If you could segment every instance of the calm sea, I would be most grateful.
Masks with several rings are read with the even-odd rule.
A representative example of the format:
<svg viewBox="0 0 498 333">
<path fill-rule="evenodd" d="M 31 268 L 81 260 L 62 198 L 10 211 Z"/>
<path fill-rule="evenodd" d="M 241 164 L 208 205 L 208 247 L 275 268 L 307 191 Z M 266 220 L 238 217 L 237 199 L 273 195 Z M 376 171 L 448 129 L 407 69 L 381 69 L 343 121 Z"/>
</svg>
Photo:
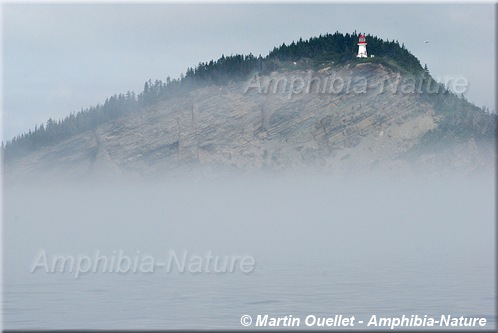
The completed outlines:
<svg viewBox="0 0 498 333">
<path fill-rule="evenodd" d="M 209 183 L 165 184 L 150 186 L 110 186 L 71 188 L 10 188 L 4 190 L 4 245 L 3 324 L 6 329 L 167 329 L 227 328 L 242 329 L 241 315 L 250 315 L 255 322 L 258 315 L 301 318 L 301 329 L 306 316 L 329 317 L 340 314 L 365 322 L 353 328 L 365 329 L 371 316 L 388 317 L 417 315 L 438 318 L 443 315 L 487 318 L 486 330 L 495 328 L 495 261 L 494 186 L 490 181 L 456 182 L 452 181 L 384 183 L 304 181 L 288 182 L 242 182 L 213 186 Z M 152 273 L 131 272 L 124 274 L 101 272 L 84 274 L 77 279 L 70 272 L 47 274 L 42 268 L 31 274 L 30 268 L 39 249 L 45 250 L 49 261 L 53 254 L 75 255 L 99 253 L 108 255 L 119 249 L 131 256 L 137 253 L 151 255 L 157 260 L 165 261 L 170 250 L 202 255 L 207 251 L 219 256 L 236 254 L 252 256 L 257 263 L 251 275 L 240 272 L 218 274 L 203 272 L 199 274 L 171 272 L 158 268 Z"/>
</svg>

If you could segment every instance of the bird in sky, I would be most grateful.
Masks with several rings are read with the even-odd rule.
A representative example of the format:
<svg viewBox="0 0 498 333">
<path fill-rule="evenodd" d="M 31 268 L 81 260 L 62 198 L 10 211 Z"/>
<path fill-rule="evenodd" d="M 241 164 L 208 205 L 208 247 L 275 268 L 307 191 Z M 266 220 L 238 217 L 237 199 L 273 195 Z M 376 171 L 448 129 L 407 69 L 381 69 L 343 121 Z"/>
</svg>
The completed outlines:
<svg viewBox="0 0 498 333">
<path fill-rule="evenodd" d="M 425 44 L 429 43 L 429 40 L 425 40 L 424 43 L 427 43 Z"/>
</svg>

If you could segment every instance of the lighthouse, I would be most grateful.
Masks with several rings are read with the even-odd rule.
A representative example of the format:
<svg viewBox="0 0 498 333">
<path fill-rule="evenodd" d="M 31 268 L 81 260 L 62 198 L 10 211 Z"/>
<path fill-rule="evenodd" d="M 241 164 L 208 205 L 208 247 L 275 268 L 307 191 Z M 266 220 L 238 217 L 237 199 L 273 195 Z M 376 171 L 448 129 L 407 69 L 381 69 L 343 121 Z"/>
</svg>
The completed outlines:
<svg viewBox="0 0 498 333">
<path fill-rule="evenodd" d="M 360 58 L 367 58 L 367 52 L 366 47 L 367 43 L 363 34 L 360 34 L 359 38 L 358 47 L 358 52 L 357 57 Z"/>
</svg>

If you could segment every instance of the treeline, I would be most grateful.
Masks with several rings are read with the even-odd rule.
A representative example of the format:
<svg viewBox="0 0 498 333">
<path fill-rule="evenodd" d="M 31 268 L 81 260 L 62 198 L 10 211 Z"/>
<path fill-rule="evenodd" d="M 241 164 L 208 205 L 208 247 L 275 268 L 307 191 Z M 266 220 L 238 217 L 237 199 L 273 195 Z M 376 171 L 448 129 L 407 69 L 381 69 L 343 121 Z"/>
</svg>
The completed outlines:
<svg viewBox="0 0 498 333">
<path fill-rule="evenodd" d="M 274 48 L 270 53 L 268 58 L 273 59 L 278 59 L 282 61 L 298 61 L 303 58 L 310 58 L 316 63 L 333 61 L 334 63 L 339 64 L 354 60 L 357 55 L 359 34 L 355 32 L 351 34 L 348 33 L 344 34 L 337 32 L 317 37 L 313 37 L 308 40 L 300 40 L 287 45 L 285 43 L 278 47 Z M 366 35 L 367 47 L 368 54 L 377 57 L 388 58 L 394 61 L 405 70 L 413 73 L 417 73 L 423 70 L 419 60 L 405 48 L 404 44 L 400 45 L 398 41 L 385 41 L 376 36 Z"/>
<path fill-rule="evenodd" d="M 103 105 L 82 109 L 76 113 L 72 112 L 69 116 L 56 121 L 51 118 L 44 124 L 36 125 L 33 131 L 31 129 L 26 133 L 17 136 L 5 144 L 2 141 L 2 147 L 3 157 L 7 160 L 13 157 L 20 156 L 43 147 L 65 139 L 77 134 L 94 129 L 101 124 L 129 113 L 133 112 L 139 105 L 139 99 L 143 99 L 142 93 L 138 99 L 134 92 L 128 92 L 124 94 L 115 95 L 106 99 Z"/>
<path fill-rule="evenodd" d="M 447 90 L 441 85 L 440 93 L 426 94 L 426 98 L 430 100 L 434 106 L 436 114 L 438 118 L 438 126 L 426 133 L 422 139 L 422 143 L 428 145 L 438 145 L 455 142 L 462 142 L 471 139 L 478 141 L 482 140 L 486 141 L 495 139 L 497 126 L 498 117 L 495 113 L 484 107 L 480 108 L 473 104 L 467 101 L 463 95 L 457 95 Z"/>
<path fill-rule="evenodd" d="M 74 135 L 93 129 L 108 121 L 156 104 L 176 96 L 182 96 L 199 87 L 209 85 L 224 85 L 232 81 L 245 80 L 251 73 L 258 72 L 263 74 L 285 67 L 286 62 L 308 59 L 312 66 L 334 63 L 339 64 L 354 60 L 356 56 L 359 33 L 343 34 L 337 32 L 333 34 L 327 34 L 305 40 L 301 39 L 288 45 L 284 44 L 273 49 L 266 57 L 249 55 L 237 55 L 223 56 L 219 59 L 199 63 L 195 68 L 188 68 L 185 74 L 176 79 L 167 78 L 165 82 L 158 80 L 145 82 L 143 92 L 137 95 L 132 92 L 112 96 L 105 101 L 103 105 L 99 105 L 82 110 L 57 121 L 49 119 L 46 124 L 42 124 L 27 132 L 16 137 L 2 145 L 2 152 L 5 159 L 13 158 L 61 141 Z M 375 55 L 375 59 L 393 61 L 403 70 L 415 73 L 423 70 L 418 59 L 396 41 L 384 41 L 376 36 L 366 35 L 368 53 Z"/>
<path fill-rule="evenodd" d="M 230 81 L 244 79 L 252 72 L 263 68 L 264 59 L 260 56 L 257 58 L 251 55 L 245 56 L 241 55 L 223 56 L 218 60 L 200 64 L 194 68 L 188 68 L 185 75 L 181 75 L 179 79 L 172 79 L 168 77 L 165 82 L 158 80 L 145 82 L 143 91 L 138 95 L 132 92 L 116 95 L 106 99 L 103 105 L 99 105 L 85 109 L 56 121 L 50 118 L 45 124 L 36 125 L 34 129 L 19 135 L 2 145 L 2 153 L 5 160 L 21 156 L 45 146 L 59 142 L 76 134 L 91 130 L 108 121 L 142 109 L 173 97 L 185 95 L 193 89 L 210 84 L 225 84 Z"/>
<path fill-rule="evenodd" d="M 255 71 L 261 72 L 264 69 L 265 60 L 260 54 L 258 58 L 251 54 L 247 55 L 234 55 L 226 57 L 224 55 L 216 61 L 211 60 L 211 62 L 201 63 L 194 68 L 188 68 L 186 72 L 185 79 L 186 83 L 192 83 L 196 84 L 200 83 L 205 84 L 226 84 L 230 81 L 235 81 L 247 78 L 248 75 Z"/>
</svg>

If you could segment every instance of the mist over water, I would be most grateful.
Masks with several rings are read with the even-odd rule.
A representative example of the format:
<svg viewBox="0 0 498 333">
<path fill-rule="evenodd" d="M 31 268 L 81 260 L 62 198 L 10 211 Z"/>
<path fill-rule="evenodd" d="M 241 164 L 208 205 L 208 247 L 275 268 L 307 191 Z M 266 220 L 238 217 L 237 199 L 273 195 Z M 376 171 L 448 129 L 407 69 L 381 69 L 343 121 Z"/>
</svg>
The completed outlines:
<svg viewBox="0 0 498 333">
<path fill-rule="evenodd" d="M 394 179 L 360 177 L 348 180 L 298 175 L 290 176 L 226 177 L 222 179 L 190 179 L 164 180 L 148 183 L 35 186 L 10 185 L 4 189 L 4 328 L 241 328 L 239 316 L 260 314 L 305 316 L 311 313 L 326 315 L 345 314 L 360 316 L 408 314 L 486 316 L 491 329 L 495 324 L 494 289 L 495 203 L 494 178 Z M 185 251 L 190 255 L 251 256 L 256 264 L 252 273 L 170 272 L 157 268 L 152 273 L 132 272 L 122 273 L 90 272 L 75 278 L 74 273 L 46 273 L 42 268 L 30 273 L 32 262 L 41 248 L 48 256 L 56 254 L 92 256 L 98 250 L 101 255 L 111 255 L 120 251 L 130 257 L 148 255 L 164 262 L 171 250 L 180 255 Z"/>
</svg>

